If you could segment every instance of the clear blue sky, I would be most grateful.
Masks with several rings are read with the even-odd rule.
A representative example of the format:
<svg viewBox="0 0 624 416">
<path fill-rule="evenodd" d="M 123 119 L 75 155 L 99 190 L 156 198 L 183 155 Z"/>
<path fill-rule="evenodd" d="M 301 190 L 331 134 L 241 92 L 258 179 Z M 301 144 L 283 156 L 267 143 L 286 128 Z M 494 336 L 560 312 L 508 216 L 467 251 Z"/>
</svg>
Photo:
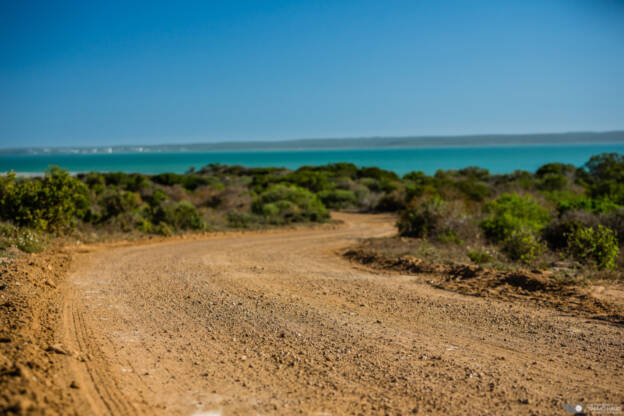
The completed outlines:
<svg viewBox="0 0 624 416">
<path fill-rule="evenodd" d="M 624 129 L 624 0 L 427 1 L 358 0 L 346 1 L 151 1 L 139 2 L 113 1 L 0 1 L 0 147 L 169 143 L 355 136 L 590 131 Z"/>
</svg>

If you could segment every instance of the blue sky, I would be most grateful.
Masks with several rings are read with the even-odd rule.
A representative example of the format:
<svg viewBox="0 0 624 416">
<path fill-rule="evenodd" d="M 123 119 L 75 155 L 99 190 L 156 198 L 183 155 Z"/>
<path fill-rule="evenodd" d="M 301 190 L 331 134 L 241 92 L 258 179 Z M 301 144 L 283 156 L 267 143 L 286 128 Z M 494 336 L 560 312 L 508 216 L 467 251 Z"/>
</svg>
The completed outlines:
<svg viewBox="0 0 624 416">
<path fill-rule="evenodd" d="M 331 137 L 424 135 L 616 130 L 624 128 L 624 0 L 457 1 L 270 1 L 178 2 L 170 1 L 42 2 L 26 1 L 0 1 L 0 147 L 74 145 L 146 144 Z"/>
</svg>

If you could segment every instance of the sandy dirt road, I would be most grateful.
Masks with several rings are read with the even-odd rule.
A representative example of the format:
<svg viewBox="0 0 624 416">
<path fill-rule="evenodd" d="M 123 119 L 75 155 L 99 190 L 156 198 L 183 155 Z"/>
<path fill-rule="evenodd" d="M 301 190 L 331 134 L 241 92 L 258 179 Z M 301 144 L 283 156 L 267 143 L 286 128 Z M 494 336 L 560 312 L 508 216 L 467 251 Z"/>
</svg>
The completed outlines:
<svg viewBox="0 0 624 416">
<path fill-rule="evenodd" d="M 77 414 L 253 415 L 258 414 L 566 414 L 561 405 L 573 402 L 622 404 L 624 397 L 624 328 L 612 324 L 563 315 L 552 310 L 457 294 L 432 288 L 425 281 L 426 277 L 374 272 L 348 262 L 338 254 L 361 238 L 391 235 L 394 231 L 391 217 L 335 213 L 345 224 L 335 229 L 290 230 L 274 233 L 256 233 L 95 250 L 78 255 L 72 272 L 63 288 L 64 306 L 60 342 L 71 351 L 57 382 L 76 385 L 71 394 Z"/>
</svg>

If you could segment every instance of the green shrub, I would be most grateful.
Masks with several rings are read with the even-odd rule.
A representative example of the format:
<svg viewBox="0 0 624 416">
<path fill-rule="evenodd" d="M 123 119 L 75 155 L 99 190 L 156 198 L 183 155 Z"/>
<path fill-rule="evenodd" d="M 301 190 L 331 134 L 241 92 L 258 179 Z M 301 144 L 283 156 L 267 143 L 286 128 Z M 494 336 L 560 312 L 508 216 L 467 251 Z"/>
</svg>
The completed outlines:
<svg viewBox="0 0 624 416">
<path fill-rule="evenodd" d="M 403 178 L 406 181 L 412 182 L 412 183 L 420 185 L 424 185 L 433 183 L 433 179 L 428 175 L 424 173 L 421 171 L 413 171 L 404 175 Z"/>
<path fill-rule="evenodd" d="M 405 191 L 406 195 L 405 200 L 408 203 L 414 199 L 423 197 L 427 197 L 431 198 L 440 196 L 435 186 L 431 184 L 418 184 L 408 183 L 405 187 Z"/>
<path fill-rule="evenodd" d="M 456 187 L 471 200 L 479 202 L 484 200 L 488 196 L 492 193 L 488 185 L 485 183 L 471 179 L 457 182 Z"/>
<path fill-rule="evenodd" d="M 474 180 L 484 180 L 488 178 L 490 174 L 489 170 L 487 169 L 474 166 L 463 168 L 458 171 L 458 174 L 462 176 L 467 177 Z"/>
<path fill-rule="evenodd" d="M 327 190 L 319 192 L 318 195 L 321 200 L 326 207 L 333 209 L 337 209 L 351 207 L 356 206 L 358 201 L 354 192 L 347 190 L 337 189 L 332 190 Z"/>
<path fill-rule="evenodd" d="M 493 260 L 491 255 L 484 251 L 477 250 L 467 251 L 467 255 L 472 262 L 479 264 L 483 264 L 491 262 Z"/>
<path fill-rule="evenodd" d="M 11 246 L 13 246 L 24 252 L 31 253 L 40 252 L 45 248 L 47 241 L 46 237 L 39 231 L 26 228 L 22 228 L 16 227 L 10 224 L 0 224 L 0 249 L 5 249 Z"/>
<path fill-rule="evenodd" d="M 380 199 L 376 205 L 375 204 L 374 210 L 378 212 L 396 212 L 401 210 L 406 207 L 406 198 L 405 193 L 401 190 L 395 190 L 389 193 L 385 193 Z"/>
<path fill-rule="evenodd" d="M 549 163 L 541 166 L 536 172 L 536 177 L 543 178 L 549 175 L 555 175 L 570 176 L 574 175 L 577 169 L 574 165 L 570 164 L 564 164 L 556 162 L 554 163 Z"/>
<path fill-rule="evenodd" d="M 168 197 L 165 192 L 160 189 L 156 189 L 153 193 L 145 198 L 148 203 L 151 207 L 157 207 L 161 205 L 162 203 L 168 199 Z"/>
<path fill-rule="evenodd" d="M 353 179 L 357 177 L 359 170 L 353 163 L 340 162 L 338 163 L 330 163 L 326 165 L 320 166 L 303 166 L 297 170 L 300 171 L 305 171 L 322 172 L 327 173 L 331 177 L 336 178 L 340 178 L 338 177 Z"/>
<path fill-rule="evenodd" d="M 371 178 L 379 180 L 395 181 L 399 179 L 395 172 L 386 170 L 376 167 L 364 167 L 359 170 L 358 175 L 361 178 Z"/>
<path fill-rule="evenodd" d="M 506 254 L 513 260 L 529 264 L 535 260 L 538 256 L 544 252 L 546 248 L 544 244 L 534 233 L 529 230 L 523 229 L 518 230 L 513 230 L 509 236 L 504 241 L 503 248 Z"/>
<path fill-rule="evenodd" d="M 102 174 L 104 177 L 106 185 L 110 186 L 111 185 L 121 187 L 125 187 L 128 181 L 129 175 L 123 172 L 111 172 Z"/>
<path fill-rule="evenodd" d="M 173 235 L 173 231 L 171 227 L 167 224 L 163 222 L 161 222 L 155 227 L 154 232 L 157 234 L 165 236 L 169 236 Z"/>
<path fill-rule="evenodd" d="M 457 201 L 446 202 L 436 197 L 422 201 L 413 200 L 401 213 L 397 222 L 397 226 L 400 235 L 404 236 L 420 238 L 426 237 L 435 239 L 442 243 L 454 243 L 458 245 L 462 245 L 465 238 L 473 238 L 478 233 L 475 229 L 475 224 L 466 214 L 463 202 Z"/>
<path fill-rule="evenodd" d="M 568 244 L 568 253 L 577 260 L 583 263 L 592 263 L 601 269 L 611 269 L 615 267 L 615 260 L 619 253 L 619 247 L 614 232 L 610 229 L 599 224 L 597 227 L 579 227 L 567 234 Z"/>
<path fill-rule="evenodd" d="M 546 174 L 537 184 L 537 188 L 545 191 L 556 191 L 564 189 L 568 186 L 569 182 L 568 178 L 561 174 Z"/>
<path fill-rule="evenodd" d="M 90 172 L 86 175 L 82 174 L 77 176 L 84 181 L 89 188 L 99 187 L 103 187 L 106 185 L 106 181 L 104 175 L 100 173 L 96 172 Z"/>
<path fill-rule="evenodd" d="M 247 212 L 243 211 L 232 211 L 227 214 L 227 219 L 229 227 L 238 228 L 248 228 L 254 225 L 262 222 L 262 218 L 252 213 Z"/>
<path fill-rule="evenodd" d="M 505 188 L 510 189 L 514 189 L 518 188 L 528 190 L 534 189 L 536 184 L 536 180 L 533 174 L 529 172 L 522 170 L 517 170 L 510 174 L 502 175 L 496 179 L 498 183 L 505 186 Z"/>
<path fill-rule="evenodd" d="M 368 177 L 364 177 L 361 181 L 362 184 L 368 188 L 371 192 L 387 193 L 391 192 L 398 188 L 398 183 L 399 182 L 387 177 L 383 177 L 379 179 Z"/>
<path fill-rule="evenodd" d="M 137 224 L 136 227 L 140 232 L 147 233 L 154 231 L 154 227 L 152 223 L 149 220 L 145 219 L 140 219 Z"/>
<path fill-rule="evenodd" d="M 560 215 L 573 210 L 582 210 L 597 213 L 606 213 L 614 211 L 620 208 L 620 205 L 606 199 L 597 199 L 584 196 L 575 196 L 557 201 L 557 210 L 559 211 Z"/>
<path fill-rule="evenodd" d="M 14 225 L 6 223 L 0 223 L 0 250 L 3 250 L 7 248 L 12 245 L 11 239 L 12 233 L 16 228 Z"/>
<path fill-rule="evenodd" d="M 137 193 L 116 189 L 107 191 L 102 197 L 101 202 L 103 209 L 103 219 L 106 220 L 122 214 L 136 212 L 142 202 L 141 198 Z"/>
<path fill-rule="evenodd" d="M 205 229 L 206 225 L 199 211 L 190 203 L 185 200 L 174 205 L 172 209 L 169 210 L 166 222 L 171 225 L 176 229 L 185 230 L 189 229 L 194 230 L 201 230 Z"/>
<path fill-rule="evenodd" d="M 436 239 L 440 242 L 446 244 L 450 244 L 452 243 L 460 246 L 464 243 L 463 242 L 459 237 L 453 230 L 447 229 L 437 234 Z"/>
<path fill-rule="evenodd" d="M 29 253 L 33 253 L 42 251 L 45 247 L 46 243 L 46 239 L 41 233 L 34 230 L 26 229 L 20 229 L 17 234 L 13 240 L 13 244 L 22 251 Z"/>
<path fill-rule="evenodd" d="M 133 211 L 127 211 L 119 214 L 113 217 L 107 218 L 106 223 L 107 227 L 112 227 L 124 232 L 130 232 L 137 229 L 138 226 L 144 219 L 139 212 Z"/>
<path fill-rule="evenodd" d="M 173 173 L 163 173 L 152 176 L 151 180 L 156 183 L 161 185 L 168 186 L 172 186 L 176 184 L 182 184 L 184 181 L 184 175 Z"/>
<path fill-rule="evenodd" d="M 68 172 L 57 167 L 53 167 L 46 171 L 44 178 L 38 179 L 27 179 L 17 180 L 14 173 L 3 176 L 0 182 L 0 217 L 5 220 L 11 221 L 17 225 L 43 230 L 59 230 L 73 225 L 76 217 L 82 217 L 88 205 L 88 189 L 82 182 L 71 176 Z"/>
<path fill-rule="evenodd" d="M 270 203 L 262 205 L 262 215 L 266 217 L 270 217 L 277 216 L 280 212 L 280 208 L 274 203 Z"/>
<path fill-rule="evenodd" d="M 369 208 L 371 203 L 371 193 L 369 189 L 365 186 L 361 184 L 357 184 L 353 186 L 352 191 L 356 197 L 357 205 L 363 208 Z"/>
<path fill-rule="evenodd" d="M 624 243 L 624 207 L 617 210 L 604 215 L 601 218 L 603 225 L 613 230 L 615 234 L 618 239 L 619 243 Z"/>
<path fill-rule="evenodd" d="M 550 217 L 548 211 L 543 207 L 531 196 L 521 196 L 517 194 L 504 194 L 495 200 L 488 202 L 485 206 L 485 210 L 489 215 L 486 219 L 481 222 L 481 226 L 485 233 L 486 237 L 493 241 L 498 242 L 503 241 L 515 231 L 526 230 L 535 233 L 542 229 L 547 223 Z"/>
<path fill-rule="evenodd" d="M 443 231 L 442 226 L 444 218 L 447 213 L 447 204 L 437 197 L 420 203 L 411 203 L 401 214 L 397 223 L 399 234 L 403 236 L 419 238 L 437 235 Z"/>
<path fill-rule="evenodd" d="M 590 175 L 597 181 L 610 180 L 620 181 L 624 180 L 624 155 L 616 153 L 603 153 L 601 154 L 592 156 L 585 165 L 588 170 Z"/>
<path fill-rule="evenodd" d="M 590 184 L 589 191 L 590 196 L 601 199 L 608 199 L 624 206 L 624 155 L 613 153 L 604 153 L 602 154 L 593 156 L 585 165 L 589 172 L 589 179 Z"/>
<path fill-rule="evenodd" d="M 276 184 L 268 187 L 266 191 L 260 194 L 252 204 L 252 209 L 255 214 L 263 215 L 267 212 L 272 215 L 266 219 L 270 222 L 275 223 L 287 223 L 301 221 L 326 221 L 329 217 L 329 213 L 321 201 L 316 195 L 305 189 L 294 185 Z M 274 204 L 266 212 L 264 207 L 267 204 Z M 279 208 L 276 213 L 274 207 Z"/>
<path fill-rule="evenodd" d="M 312 192 L 317 193 L 323 191 L 330 191 L 334 186 L 328 181 L 328 173 L 309 170 L 306 168 L 302 168 L 283 177 L 283 181 L 309 190 Z"/>
<path fill-rule="evenodd" d="M 541 232 L 542 236 L 552 250 L 562 250 L 567 248 L 568 244 L 567 234 L 575 232 L 577 228 L 586 227 L 594 227 L 600 224 L 601 220 L 599 216 L 591 212 L 580 210 L 572 210 L 565 212 L 557 218 L 552 219 L 547 226 L 543 228 Z"/>
<path fill-rule="evenodd" d="M 137 192 L 141 192 L 147 189 L 151 186 L 149 179 L 145 175 L 139 174 L 134 174 L 130 176 L 126 185 L 126 189 L 130 191 Z"/>
</svg>

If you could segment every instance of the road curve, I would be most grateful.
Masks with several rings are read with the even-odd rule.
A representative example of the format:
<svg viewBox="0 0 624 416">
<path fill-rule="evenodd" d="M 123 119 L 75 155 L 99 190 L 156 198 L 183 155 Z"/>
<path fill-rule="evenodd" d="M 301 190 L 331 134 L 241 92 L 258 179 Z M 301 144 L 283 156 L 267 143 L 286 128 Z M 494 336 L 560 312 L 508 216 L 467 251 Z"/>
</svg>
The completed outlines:
<svg viewBox="0 0 624 416">
<path fill-rule="evenodd" d="M 72 400 L 77 414 L 109 415 L 327 414 L 565 414 L 562 403 L 623 403 L 623 327 L 559 314 L 555 311 L 451 293 L 429 287 L 424 277 L 379 273 L 355 266 L 337 254 L 360 238 L 391 235 L 394 231 L 391 216 L 333 214 L 345 224 L 337 228 L 306 229 L 224 235 L 205 238 L 92 250 L 79 255 L 63 290 L 64 306 L 59 339 L 70 352 L 58 383 L 73 383 Z"/>
</svg>

